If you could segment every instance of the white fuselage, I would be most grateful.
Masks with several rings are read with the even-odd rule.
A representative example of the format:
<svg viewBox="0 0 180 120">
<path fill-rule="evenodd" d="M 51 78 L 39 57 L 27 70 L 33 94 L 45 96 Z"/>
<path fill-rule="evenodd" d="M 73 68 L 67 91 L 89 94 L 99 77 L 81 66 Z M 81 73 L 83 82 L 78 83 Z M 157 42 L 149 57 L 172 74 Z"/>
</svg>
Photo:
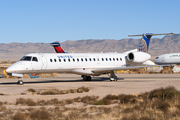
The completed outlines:
<svg viewBox="0 0 180 120">
<path fill-rule="evenodd" d="M 109 68 L 126 66 L 126 62 L 125 58 L 127 55 L 128 54 L 120 53 L 73 53 L 31 53 L 26 55 L 27 56 L 32 57 L 29 59 L 21 60 L 15 63 L 6 70 L 7 73 L 21 74 L 38 73 L 47 73 L 58 72 L 58 73 L 62 72 L 73 73 L 83 75 L 98 75 L 103 73 L 98 73 L 94 74 L 92 71 L 92 69 L 98 69 Z M 37 58 L 37 60 L 32 60 L 35 58 Z"/>
<path fill-rule="evenodd" d="M 171 53 L 167 54 L 164 54 L 157 57 L 156 57 L 154 61 L 155 63 L 160 65 L 165 64 L 180 64 L 180 53 Z"/>
</svg>

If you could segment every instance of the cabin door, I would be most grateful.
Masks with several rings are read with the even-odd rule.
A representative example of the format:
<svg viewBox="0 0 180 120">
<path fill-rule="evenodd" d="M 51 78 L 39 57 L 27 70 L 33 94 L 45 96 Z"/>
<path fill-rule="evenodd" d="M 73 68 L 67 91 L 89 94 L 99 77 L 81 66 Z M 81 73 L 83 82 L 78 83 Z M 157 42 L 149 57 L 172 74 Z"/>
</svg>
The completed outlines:
<svg viewBox="0 0 180 120">
<path fill-rule="evenodd" d="M 45 55 L 43 53 L 41 56 L 42 64 L 41 70 L 42 69 L 46 69 L 47 65 L 47 61 Z"/>
</svg>

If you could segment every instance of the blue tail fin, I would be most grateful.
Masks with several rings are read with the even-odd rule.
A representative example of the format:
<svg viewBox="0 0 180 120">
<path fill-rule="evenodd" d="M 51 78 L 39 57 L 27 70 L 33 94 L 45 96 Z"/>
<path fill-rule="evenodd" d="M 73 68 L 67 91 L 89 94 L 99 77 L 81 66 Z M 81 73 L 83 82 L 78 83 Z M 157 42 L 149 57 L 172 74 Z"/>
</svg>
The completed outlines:
<svg viewBox="0 0 180 120">
<path fill-rule="evenodd" d="M 152 36 L 153 35 L 148 34 L 150 35 L 144 34 L 143 35 L 138 47 L 138 51 L 144 52 L 148 52 L 150 40 Z"/>
<path fill-rule="evenodd" d="M 54 42 L 50 44 L 54 47 L 54 48 L 57 54 L 58 53 L 65 53 L 65 52 L 62 48 L 59 42 Z"/>
<path fill-rule="evenodd" d="M 129 37 L 142 36 L 142 38 L 139 45 L 137 49 L 137 51 L 144 52 L 148 52 L 149 48 L 150 40 L 152 36 L 159 35 L 166 35 L 175 34 L 173 33 L 167 33 L 159 34 L 145 33 L 146 34 L 138 35 L 129 35 Z"/>
</svg>

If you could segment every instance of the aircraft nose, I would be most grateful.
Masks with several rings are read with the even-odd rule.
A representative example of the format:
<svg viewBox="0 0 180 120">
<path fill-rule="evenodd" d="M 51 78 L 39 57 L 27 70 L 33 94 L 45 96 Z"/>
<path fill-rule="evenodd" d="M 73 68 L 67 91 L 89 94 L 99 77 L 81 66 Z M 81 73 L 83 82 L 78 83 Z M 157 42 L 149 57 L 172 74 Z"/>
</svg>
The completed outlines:
<svg viewBox="0 0 180 120">
<path fill-rule="evenodd" d="M 157 60 L 155 58 L 154 62 L 157 64 Z"/>
<path fill-rule="evenodd" d="M 159 64 L 159 59 L 154 59 L 155 64 Z"/>
<path fill-rule="evenodd" d="M 10 66 L 6 69 L 6 73 L 11 73 L 16 72 L 17 68 L 18 68 L 18 64 L 16 63 L 14 63 L 14 64 Z"/>
<path fill-rule="evenodd" d="M 12 70 L 14 70 L 10 67 L 8 67 L 5 72 L 8 73 L 12 73 Z"/>
</svg>

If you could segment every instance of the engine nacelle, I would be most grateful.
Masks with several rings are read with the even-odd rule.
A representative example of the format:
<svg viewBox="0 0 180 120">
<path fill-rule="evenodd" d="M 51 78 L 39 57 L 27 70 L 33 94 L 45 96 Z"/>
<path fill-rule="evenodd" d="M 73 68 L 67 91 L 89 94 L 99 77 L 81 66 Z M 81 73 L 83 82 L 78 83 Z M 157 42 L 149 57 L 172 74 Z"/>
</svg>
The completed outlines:
<svg viewBox="0 0 180 120">
<path fill-rule="evenodd" d="M 151 58 L 151 55 L 147 53 L 143 52 L 130 52 L 127 56 L 128 61 L 133 62 L 143 62 Z"/>
</svg>

